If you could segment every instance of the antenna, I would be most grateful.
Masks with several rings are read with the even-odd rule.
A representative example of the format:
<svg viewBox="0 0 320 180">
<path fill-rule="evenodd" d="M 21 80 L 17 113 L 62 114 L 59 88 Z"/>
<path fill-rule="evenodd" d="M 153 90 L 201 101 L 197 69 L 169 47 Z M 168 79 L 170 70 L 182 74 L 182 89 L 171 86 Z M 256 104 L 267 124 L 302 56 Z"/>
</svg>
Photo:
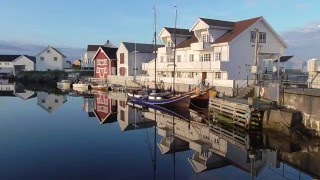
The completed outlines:
<svg viewBox="0 0 320 180">
<path fill-rule="evenodd" d="M 172 65 L 174 65 L 173 69 L 174 67 L 173 78 L 173 94 L 175 94 L 175 84 L 176 68 L 176 30 L 177 26 L 176 28 L 177 24 L 177 6 L 174 6 L 175 10 L 175 18 L 174 33 L 174 64 Z"/>
</svg>

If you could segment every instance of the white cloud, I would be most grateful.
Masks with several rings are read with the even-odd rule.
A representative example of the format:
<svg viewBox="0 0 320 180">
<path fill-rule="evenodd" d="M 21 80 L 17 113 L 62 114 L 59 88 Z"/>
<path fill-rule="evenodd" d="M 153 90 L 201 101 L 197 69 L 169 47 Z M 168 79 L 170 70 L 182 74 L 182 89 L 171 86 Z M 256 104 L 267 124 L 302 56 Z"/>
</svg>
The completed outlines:
<svg viewBox="0 0 320 180">
<path fill-rule="evenodd" d="M 319 58 L 320 56 L 320 28 L 319 22 L 314 22 L 316 23 L 311 23 L 302 28 L 298 28 L 289 30 L 279 34 L 281 34 L 281 35 L 288 44 L 289 46 L 287 53 L 288 55 L 293 54 L 291 55 L 296 55 L 304 60 L 306 60 L 315 57 Z"/>
</svg>

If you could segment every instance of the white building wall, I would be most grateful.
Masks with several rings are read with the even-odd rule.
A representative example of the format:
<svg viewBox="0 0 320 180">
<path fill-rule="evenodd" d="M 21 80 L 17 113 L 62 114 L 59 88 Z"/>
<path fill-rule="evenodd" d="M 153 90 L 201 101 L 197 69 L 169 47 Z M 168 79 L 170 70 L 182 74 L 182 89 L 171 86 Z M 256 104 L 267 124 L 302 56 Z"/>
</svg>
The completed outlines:
<svg viewBox="0 0 320 180">
<path fill-rule="evenodd" d="M 260 21 L 253 25 L 236 38 L 230 43 L 230 62 L 227 69 L 228 73 L 229 79 L 242 80 L 246 79 L 248 75 L 250 79 L 252 79 L 251 66 L 253 65 L 254 57 L 254 43 L 250 42 L 250 32 L 257 28 L 258 28 L 260 32 L 266 32 L 266 43 L 259 43 L 261 47 L 260 53 L 270 53 L 283 55 L 285 47 L 271 30 L 267 27 L 265 23 Z M 260 57 L 259 62 L 261 66 L 263 61 Z"/>
<path fill-rule="evenodd" d="M 20 65 L 24 65 L 25 67 L 25 69 L 23 70 L 28 71 L 32 71 L 36 68 L 33 66 L 35 65 L 33 61 L 24 56 L 19 57 L 17 60 L 16 59 L 13 63 L 13 66 Z"/>
<path fill-rule="evenodd" d="M 40 54 L 39 53 L 36 57 L 36 69 L 40 71 L 55 70 L 63 70 L 66 66 L 66 58 L 63 58 L 60 54 L 50 47 L 49 47 Z M 55 61 L 54 62 L 54 57 L 57 57 L 57 60 Z M 50 51 L 50 53 L 47 53 L 48 48 Z M 41 60 L 41 57 L 44 57 L 44 60 Z"/>
<path fill-rule="evenodd" d="M 117 51 L 117 76 L 120 76 L 120 68 L 123 67 L 127 70 L 126 71 L 125 75 L 128 76 L 128 51 L 124 45 L 122 44 L 124 43 L 121 43 Z M 121 65 L 120 60 L 120 54 L 123 53 L 124 53 L 124 61 Z"/>
</svg>

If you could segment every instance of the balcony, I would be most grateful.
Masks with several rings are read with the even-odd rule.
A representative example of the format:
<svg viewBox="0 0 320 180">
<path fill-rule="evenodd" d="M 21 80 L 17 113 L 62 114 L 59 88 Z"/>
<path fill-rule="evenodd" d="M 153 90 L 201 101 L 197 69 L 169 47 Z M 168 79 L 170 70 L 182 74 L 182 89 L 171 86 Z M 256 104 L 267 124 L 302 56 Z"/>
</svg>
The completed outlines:
<svg viewBox="0 0 320 180">
<path fill-rule="evenodd" d="M 176 63 L 178 72 L 179 71 L 182 70 L 193 72 L 191 71 L 222 71 L 226 70 L 226 69 L 228 62 L 222 61 L 202 61 L 198 62 L 178 62 Z"/>
<path fill-rule="evenodd" d="M 162 47 L 158 49 L 158 54 L 164 54 L 169 55 L 173 54 L 173 48 L 171 47 Z"/>
<path fill-rule="evenodd" d="M 211 42 L 199 42 L 195 43 L 192 43 L 191 46 L 191 50 L 200 51 L 206 50 L 210 50 L 211 48 L 210 46 Z"/>
</svg>

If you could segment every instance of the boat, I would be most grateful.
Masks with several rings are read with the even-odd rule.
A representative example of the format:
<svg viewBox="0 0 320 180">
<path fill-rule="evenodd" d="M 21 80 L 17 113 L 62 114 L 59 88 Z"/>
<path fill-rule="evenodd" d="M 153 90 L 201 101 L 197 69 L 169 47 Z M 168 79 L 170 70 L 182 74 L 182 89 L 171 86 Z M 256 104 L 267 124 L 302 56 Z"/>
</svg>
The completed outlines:
<svg viewBox="0 0 320 180">
<path fill-rule="evenodd" d="M 61 89 L 66 89 L 70 88 L 70 87 L 72 83 L 72 81 L 70 80 L 62 80 L 58 82 L 57 83 L 57 87 Z"/>
<path fill-rule="evenodd" d="M 92 88 L 91 86 L 92 85 L 86 82 L 79 81 L 79 82 L 72 85 L 73 89 L 76 90 L 88 90 Z"/>
<path fill-rule="evenodd" d="M 147 106 L 152 107 L 152 106 L 171 107 L 189 108 L 190 102 L 190 94 L 172 95 L 172 93 L 158 93 L 142 94 L 136 93 L 138 94 L 130 93 L 128 91 L 127 95 L 128 99 L 129 102 L 143 106 Z"/>
<path fill-rule="evenodd" d="M 155 87 L 154 93 L 149 93 L 145 91 L 139 92 L 134 92 L 130 93 L 130 92 L 127 93 L 128 101 L 134 104 L 138 104 L 144 106 L 152 106 L 171 107 L 176 107 L 189 108 L 190 102 L 190 97 L 191 97 L 190 93 L 180 94 L 176 95 L 175 90 L 175 76 L 173 78 L 173 91 L 171 92 L 160 93 L 156 93 L 157 85 L 156 81 L 157 73 L 156 69 L 157 65 L 157 45 L 156 38 L 157 40 L 156 31 L 156 23 L 154 26 L 154 47 L 155 73 L 154 87 Z M 176 68 L 175 61 L 175 54 L 176 56 L 175 45 L 174 48 L 174 62 L 174 68 L 173 73 L 175 74 L 175 66 Z M 174 44 L 176 44 L 176 33 L 175 36 L 175 40 Z M 175 30 L 176 28 L 176 21 L 175 23 Z"/>
<path fill-rule="evenodd" d="M 190 107 L 197 108 L 195 109 L 207 108 L 209 103 L 209 89 L 200 90 L 198 87 L 195 91 L 190 92 L 191 97 L 190 102 Z"/>
</svg>

